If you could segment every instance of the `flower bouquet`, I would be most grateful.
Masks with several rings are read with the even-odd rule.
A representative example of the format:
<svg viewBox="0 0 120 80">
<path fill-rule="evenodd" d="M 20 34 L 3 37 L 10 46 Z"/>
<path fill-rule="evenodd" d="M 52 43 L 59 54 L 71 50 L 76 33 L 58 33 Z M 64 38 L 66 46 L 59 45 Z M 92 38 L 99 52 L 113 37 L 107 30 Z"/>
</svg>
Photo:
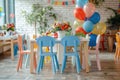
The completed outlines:
<svg viewBox="0 0 120 80">
<path fill-rule="evenodd" d="M 56 38 L 60 39 L 67 35 L 68 35 L 72 34 L 70 33 L 72 29 L 72 28 L 69 23 L 70 22 L 65 22 L 59 23 L 61 22 L 55 22 L 53 26 L 52 32 L 53 32 L 58 36 Z"/>
<path fill-rule="evenodd" d="M 7 24 L 7 31 L 11 31 L 9 30 L 14 31 L 15 30 L 15 26 L 12 22 L 11 24 Z"/>
<path fill-rule="evenodd" d="M 53 32 L 62 31 L 67 31 L 68 32 L 72 30 L 71 26 L 70 26 L 69 22 L 65 22 L 59 23 L 61 22 L 55 22 L 53 26 L 53 31 L 52 29 Z"/>
</svg>

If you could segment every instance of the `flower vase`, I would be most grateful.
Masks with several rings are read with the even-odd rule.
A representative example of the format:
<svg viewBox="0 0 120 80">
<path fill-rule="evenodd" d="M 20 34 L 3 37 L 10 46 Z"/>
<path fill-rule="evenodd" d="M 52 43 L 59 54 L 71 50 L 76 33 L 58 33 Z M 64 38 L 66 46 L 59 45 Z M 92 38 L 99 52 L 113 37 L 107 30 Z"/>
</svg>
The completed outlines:
<svg viewBox="0 0 120 80">
<path fill-rule="evenodd" d="M 58 39 L 60 40 L 65 36 L 66 32 L 64 31 L 57 31 L 58 35 Z"/>
<path fill-rule="evenodd" d="M 12 35 L 13 31 L 11 30 L 9 30 L 8 33 L 10 35 Z"/>
</svg>

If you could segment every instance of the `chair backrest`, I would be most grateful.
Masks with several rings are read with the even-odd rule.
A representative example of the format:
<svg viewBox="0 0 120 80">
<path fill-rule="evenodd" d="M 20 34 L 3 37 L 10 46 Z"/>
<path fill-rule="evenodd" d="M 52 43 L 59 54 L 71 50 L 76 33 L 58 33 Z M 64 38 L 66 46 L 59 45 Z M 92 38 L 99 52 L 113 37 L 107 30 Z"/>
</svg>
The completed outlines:
<svg viewBox="0 0 120 80">
<path fill-rule="evenodd" d="M 37 43 L 40 49 L 40 51 L 42 51 L 42 47 L 48 47 L 46 46 L 50 47 L 50 52 L 54 52 L 52 51 L 53 49 L 54 44 L 55 46 L 55 39 L 53 37 L 47 36 L 43 36 L 41 37 L 40 37 L 36 39 L 37 41 Z"/>
<path fill-rule="evenodd" d="M 120 48 L 120 34 L 118 33 L 116 33 L 116 38 L 117 46 L 119 46 Z"/>
<path fill-rule="evenodd" d="M 67 36 L 63 38 L 61 42 L 61 43 L 64 47 L 64 51 L 66 52 L 66 47 L 69 46 L 73 46 L 76 53 L 77 49 L 77 47 L 80 43 L 80 41 L 78 37 L 74 36 Z"/>
<path fill-rule="evenodd" d="M 20 35 L 18 35 L 18 47 L 19 51 L 22 51 L 23 50 L 22 45 L 23 41 L 22 43 L 22 36 Z"/>
<path fill-rule="evenodd" d="M 100 39 L 100 34 L 97 35 L 96 44 L 96 49 L 99 49 Z"/>
<path fill-rule="evenodd" d="M 97 35 L 96 43 L 97 45 L 100 41 L 100 34 Z"/>
</svg>

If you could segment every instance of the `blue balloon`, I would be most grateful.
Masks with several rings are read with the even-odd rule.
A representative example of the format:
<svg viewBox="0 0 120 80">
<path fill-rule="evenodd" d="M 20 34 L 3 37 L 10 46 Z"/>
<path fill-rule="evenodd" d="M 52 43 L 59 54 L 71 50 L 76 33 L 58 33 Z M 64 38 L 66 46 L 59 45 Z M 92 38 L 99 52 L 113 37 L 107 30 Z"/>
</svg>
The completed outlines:
<svg viewBox="0 0 120 80">
<path fill-rule="evenodd" d="M 2 12 L 0 12 L 0 17 L 4 16 L 5 14 Z"/>
<path fill-rule="evenodd" d="M 89 46 L 94 47 L 92 46 L 96 46 L 96 42 L 97 36 L 96 34 L 91 34 L 89 35 L 90 37 Z"/>
<path fill-rule="evenodd" d="M 93 23 L 95 24 L 99 22 L 100 20 L 100 14 L 97 12 L 96 12 L 87 20 L 89 20 Z"/>
<path fill-rule="evenodd" d="M 82 7 L 89 1 L 87 0 L 76 0 L 76 4 L 78 7 Z"/>
<path fill-rule="evenodd" d="M 93 30 L 94 26 L 94 24 L 90 21 L 88 20 L 84 22 L 83 25 L 83 29 L 87 32 L 91 32 Z"/>
</svg>

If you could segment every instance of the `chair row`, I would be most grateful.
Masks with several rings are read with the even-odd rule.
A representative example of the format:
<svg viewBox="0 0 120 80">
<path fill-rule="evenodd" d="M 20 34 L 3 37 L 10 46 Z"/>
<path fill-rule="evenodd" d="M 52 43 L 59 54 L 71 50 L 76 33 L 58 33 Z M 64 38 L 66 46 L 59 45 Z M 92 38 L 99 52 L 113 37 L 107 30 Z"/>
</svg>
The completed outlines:
<svg viewBox="0 0 120 80">
<path fill-rule="evenodd" d="M 53 52 L 53 46 L 54 46 L 56 42 L 54 38 L 49 36 L 42 36 L 44 37 L 40 37 L 36 39 L 36 41 L 39 47 L 38 46 L 39 50 L 39 55 L 40 57 L 38 61 L 38 66 L 36 60 L 36 56 L 34 56 L 34 67 L 37 73 L 38 73 L 43 69 L 44 61 L 44 60 L 46 56 L 50 56 L 51 57 L 52 67 L 53 73 L 55 73 L 60 69 L 59 66 L 58 60 L 56 54 L 56 52 Z M 65 69 L 68 56 L 69 57 L 75 56 L 73 57 L 75 57 L 75 61 L 77 73 L 81 73 L 80 72 L 82 68 L 80 61 L 79 54 L 77 50 L 77 48 L 80 43 L 80 41 L 78 37 L 74 36 L 68 36 L 64 37 L 61 41 L 61 45 L 62 44 L 64 48 L 63 53 L 63 60 L 61 69 L 61 73 L 63 73 Z M 30 54 L 30 51 L 28 50 L 23 50 L 22 47 L 22 38 L 19 34 L 18 38 L 19 52 L 19 58 L 18 62 L 17 71 L 19 71 L 19 68 L 22 68 L 23 55 L 26 54 Z M 100 61 L 98 57 L 98 51 L 96 55 L 97 59 L 98 69 L 101 70 Z M 68 47 L 71 46 L 73 47 L 73 52 L 70 52 L 66 51 L 66 47 Z M 47 47 L 51 48 L 49 50 L 49 52 L 47 52 L 43 51 L 43 47 Z M 90 50 L 89 51 L 90 53 Z"/>
</svg>

